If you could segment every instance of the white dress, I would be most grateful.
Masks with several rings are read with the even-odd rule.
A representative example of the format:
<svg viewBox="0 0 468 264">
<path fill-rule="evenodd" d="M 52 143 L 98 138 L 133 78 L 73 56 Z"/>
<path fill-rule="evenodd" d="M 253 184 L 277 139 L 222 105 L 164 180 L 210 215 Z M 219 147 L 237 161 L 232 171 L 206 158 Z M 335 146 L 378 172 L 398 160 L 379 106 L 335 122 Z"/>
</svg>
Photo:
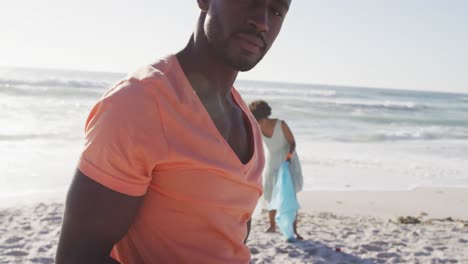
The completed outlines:
<svg viewBox="0 0 468 264">
<path fill-rule="evenodd" d="M 273 189 L 281 163 L 285 161 L 286 156 L 289 150 L 290 146 L 283 132 L 281 124 L 282 120 L 277 120 L 271 138 L 267 137 L 262 134 L 265 149 L 266 161 L 265 167 L 263 172 L 264 190 L 264 198 L 268 203 L 271 201 Z M 302 172 L 298 156 L 296 152 L 294 152 L 290 164 L 290 171 L 293 183 L 296 193 L 302 190 L 303 184 L 303 179 Z"/>
</svg>

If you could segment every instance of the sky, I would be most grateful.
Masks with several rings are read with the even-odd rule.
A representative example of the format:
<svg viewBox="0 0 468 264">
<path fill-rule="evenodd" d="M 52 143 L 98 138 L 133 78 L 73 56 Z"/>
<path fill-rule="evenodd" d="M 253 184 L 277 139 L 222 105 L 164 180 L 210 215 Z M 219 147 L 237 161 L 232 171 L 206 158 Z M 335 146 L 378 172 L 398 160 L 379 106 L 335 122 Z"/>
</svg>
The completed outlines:
<svg viewBox="0 0 468 264">
<path fill-rule="evenodd" d="M 468 0 L 294 0 L 277 41 L 265 58 L 253 71 L 239 74 L 239 79 L 387 88 L 460 92 L 468 93 L 468 5 Z M 183 48 L 195 26 L 199 11 L 196 0 L 50 0 L 46 1 L 28 0 L 2 1 L 0 3 L 0 66 L 50 68 L 113 72 L 130 72 L 165 55 L 176 52 Z"/>
</svg>

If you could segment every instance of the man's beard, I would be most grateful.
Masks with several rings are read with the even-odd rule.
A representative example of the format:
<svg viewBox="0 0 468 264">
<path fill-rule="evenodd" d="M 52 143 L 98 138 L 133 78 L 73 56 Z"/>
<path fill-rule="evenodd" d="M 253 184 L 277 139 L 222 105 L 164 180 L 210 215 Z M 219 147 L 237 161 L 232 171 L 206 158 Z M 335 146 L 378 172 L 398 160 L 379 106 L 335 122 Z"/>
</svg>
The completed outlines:
<svg viewBox="0 0 468 264">
<path fill-rule="evenodd" d="M 213 49 L 215 53 L 224 63 L 232 68 L 237 71 L 245 72 L 250 70 L 256 66 L 262 59 L 265 53 L 261 54 L 257 59 L 253 60 L 249 60 L 246 56 L 242 56 L 242 54 L 232 54 L 229 46 L 232 36 L 224 38 L 225 35 L 221 27 L 217 16 L 213 15 L 207 19 L 210 19 L 210 24 L 205 29 L 205 35 L 209 44 Z"/>
<path fill-rule="evenodd" d="M 229 51 L 229 41 L 226 41 L 222 43 L 225 45 L 219 50 L 214 49 L 216 50 L 215 51 L 227 65 L 231 66 L 234 69 L 238 71 L 245 72 L 250 70 L 255 67 L 258 63 L 263 57 L 263 55 L 258 57 L 256 60 L 250 60 L 246 57 L 245 57 L 240 54 L 230 54 Z"/>
</svg>

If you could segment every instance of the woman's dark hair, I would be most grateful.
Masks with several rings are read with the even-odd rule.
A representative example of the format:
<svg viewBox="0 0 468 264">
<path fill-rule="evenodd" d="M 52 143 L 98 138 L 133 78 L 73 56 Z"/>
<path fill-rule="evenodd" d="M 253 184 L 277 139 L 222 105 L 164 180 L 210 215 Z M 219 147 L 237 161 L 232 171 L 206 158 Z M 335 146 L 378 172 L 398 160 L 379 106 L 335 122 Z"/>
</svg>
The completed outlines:
<svg viewBox="0 0 468 264">
<path fill-rule="evenodd" d="M 271 115 L 271 109 L 267 102 L 266 102 L 263 100 L 255 100 L 257 101 L 253 101 L 249 106 L 249 108 L 252 113 L 256 119 L 258 121 Z"/>
</svg>

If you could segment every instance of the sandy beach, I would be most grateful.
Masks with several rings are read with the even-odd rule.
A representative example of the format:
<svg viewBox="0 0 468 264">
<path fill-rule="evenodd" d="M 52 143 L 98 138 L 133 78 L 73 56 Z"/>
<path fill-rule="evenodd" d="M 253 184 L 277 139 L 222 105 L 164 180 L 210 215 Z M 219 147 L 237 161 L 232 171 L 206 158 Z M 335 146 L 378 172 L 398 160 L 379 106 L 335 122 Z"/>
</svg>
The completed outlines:
<svg viewBox="0 0 468 264">
<path fill-rule="evenodd" d="M 255 222 L 249 243 L 252 254 L 252 263 L 333 263 L 337 264 L 352 263 L 468 263 L 468 211 L 466 206 L 468 199 L 468 189 L 441 189 L 416 189 L 412 191 L 351 191 L 347 192 L 319 191 L 299 193 L 299 199 L 302 207 L 299 217 L 299 232 L 306 240 L 293 243 L 286 243 L 280 234 L 269 234 L 263 233 L 268 224 L 265 212 Z"/>
<path fill-rule="evenodd" d="M 267 226 L 267 218 L 265 212 L 256 217 L 253 221 L 252 231 L 248 242 L 252 255 L 252 263 L 417 263 L 468 263 L 468 211 L 465 206 L 468 199 L 468 189 L 417 189 L 413 191 L 385 192 L 381 191 L 363 192 L 352 191 L 346 192 L 304 192 L 299 195 L 301 206 L 299 230 L 306 240 L 290 243 L 285 242 L 280 234 L 267 234 L 263 232 Z M 54 263 L 54 255 L 57 245 L 64 205 L 60 201 L 19 206 L 0 210 L 0 263 Z M 402 221 L 419 223 L 407 224 L 399 222 L 399 217 L 403 217 Z"/>
</svg>

